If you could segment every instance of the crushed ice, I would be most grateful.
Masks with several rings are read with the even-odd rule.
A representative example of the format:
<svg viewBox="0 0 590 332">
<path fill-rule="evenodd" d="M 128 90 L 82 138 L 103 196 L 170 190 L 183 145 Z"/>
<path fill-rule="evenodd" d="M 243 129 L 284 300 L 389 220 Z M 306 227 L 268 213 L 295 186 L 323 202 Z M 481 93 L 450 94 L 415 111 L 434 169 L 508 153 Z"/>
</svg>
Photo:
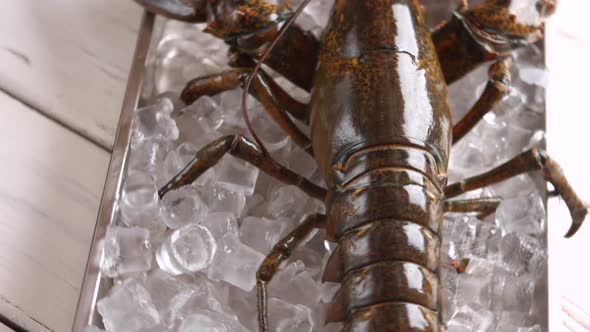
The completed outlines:
<svg viewBox="0 0 590 332">
<path fill-rule="evenodd" d="M 243 161 L 227 156 L 192 185 L 169 193 L 160 201 L 156 191 L 188 163 L 199 148 L 211 140 L 230 133 L 248 134 L 239 111 L 241 89 L 210 97 L 203 97 L 189 107 L 180 107 L 177 99 L 160 98 L 152 104 L 136 111 L 129 163 L 120 198 L 118 223 L 109 228 L 104 244 L 102 271 L 114 280 L 114 287 L 97 303 L 105 328 L 111 332 L 257 331 L 255 288 L 255 271 L 276 242 L 297 225 L 306 213 L 322 212 L 324 206 L 293 187 L 283 185 Z M 467 193 L 465 198 L 500 196 L 504 198 L 496 213 L 482 221 L 466 214 L 449 214 L 444 217 L 442 255 L 443 316 L 450 331 L 540 331 L 545 329 L 546 273 L 546 226 L 544 196 L 539 191 L 539 177 L 534 174 L 520 176 L 485 189 Z M 519 53 L 515 62 L 511 93 L 453 149 L 450 164 L 450 181 L 455 181 L 493 167 L 531 146 L 543 143 L 543 91 L 547 78 L 540 52 L 530 49 Z M 321 232 L 315 232 L 293 255 L 269 285 L 270 326 L 277 331 L 339 331 L 339 324 L 323 325 L 323 302 L 329 302 L 338 285 L 320 282 L 323 266 L 333 245 L 323 241 Z M 189 79 L 225 70 L 227 48 L 221 41 L 201 32 L 201 28 L 165 20 L 159 42 L 153 53 L 145 95 L 175 95 Z M 307 177 L 321 182 L 312 158 L 287 139 L 261 110 L 260 106 L 250 97 L 249 104 L 253 122 L 276 159 Z M 480 69 L 450 87 L 450 102 L 456 119 L 474 102 L 487 76 L 485 67 Z M 307 8 L 301 21 L 319 35 L 331 1 L 315 1 Z M 469 259 L 465 273 L 458 273 L 450 264 Z M 93 327 L 87 331 L 102 331 Z"/>
</svg>

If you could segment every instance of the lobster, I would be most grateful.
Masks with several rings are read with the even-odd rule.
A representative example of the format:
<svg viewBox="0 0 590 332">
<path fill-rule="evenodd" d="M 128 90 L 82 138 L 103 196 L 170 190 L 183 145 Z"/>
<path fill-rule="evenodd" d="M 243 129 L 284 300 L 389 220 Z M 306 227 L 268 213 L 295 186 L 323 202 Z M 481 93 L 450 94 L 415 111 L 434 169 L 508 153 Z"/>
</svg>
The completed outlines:
<svg viewBox="0 0 590 332">
<path fill-rule="evenodd" d="M 344 322 L 343 331 L 440 331 L 443 327 L 441 322 L 440 263 L 440 230 L 444 211 L 475 212 L 485 215 L 492 213 L 500 202 L 496 198 L 451 200 L 465 192 L 487 186 L 526 172 L 541 170 L 546 181 L 552 184 L 569 208 L 573 221 L 566 237 L 572 236 L 581 226 L 588 209 L 570 186 L 558 165 L 540 148 L 531 149 L 484 173 L 452 184 L 447 184 L 447 169 L 451 145 L 461 139 L 507 93 L 510 83 L 510 52 L 538 40 L 542 35 L 542 21 L 555 10 L 555 0 L 536 0 L 534 6 L 511 6 L 516 0 L 489 0 L 471 7 L 462 1 L 450 20 L 441 24 L 432 32 L 427 29 L 418 0 L 336 0 L 328 25 L 320 41 L 292 23 L 309 0 L 292 12 L 288 7 L 258 0 L 135 0 L 151 11 L 187 22 L 207 22 L 206 31 L 225 40 L 230 46 L 232 70 L 191 80 L 182 92 L 181 99 L 188 105 L 204 95 L 213 95 L 242 85 L 263 105 L 265 110 L 293 141 L 314 156 L 327 188 L 318 186 L 275 161 L 252 130 L 254 141 L 237 134 L 219 138 L 204 146 L 181 172 L 158 191 L 160 196 L 191 183 L 228 153 L 246 161 L 280 181 L 296 186 L 309 195 L 325 202 L 326 214 L 307 215 L 299 226 L 276 244 L 260 266 L 256 278 L 260 331 L 269 331 L 267 312 L 267 285 L 279 268 L 301 241 L 316 228 L 323 228 L 326 240 L 338 243 L 324 269 L 323 280 L 342 284 L 326 312 L 326 322 Z M 464 118 L 453 125 L 447 101 L 447 86 L 478 66 L 492 60 L 487 86 Z M 300 87 L 312 92 L 308 105 L 293 99 L 260 67 L 262 62 Z M 309 138 L 296 126 L 294 118 L 310 126 Z"/>
</svg>

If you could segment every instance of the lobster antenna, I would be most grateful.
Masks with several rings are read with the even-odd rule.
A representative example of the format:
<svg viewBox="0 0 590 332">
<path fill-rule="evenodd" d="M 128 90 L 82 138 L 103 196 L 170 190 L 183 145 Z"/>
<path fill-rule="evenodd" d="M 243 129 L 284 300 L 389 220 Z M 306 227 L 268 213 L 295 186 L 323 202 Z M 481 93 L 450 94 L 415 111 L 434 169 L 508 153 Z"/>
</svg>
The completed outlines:
<svg viewBox="0 0 590 332">
<path fill-rule="evenodd" d="M 262 142 L 256 134 L 253 128 L 247 113 L 247 97 L 250 86 L 254 78 L 259 71 L 263 63 L 268 57 L 270 53 L 288 29 L 302 12 L 311 0 L 304 0 L 297 8 L 293 15 L 285 23 L 271 43 L 258 60 L 251 73 L 248 77 L 245 83 L 242 96 L 241 110 L 248 129 L 259 147 L 262 153 L 270 158 L 270 154 Z"/>
</svg>

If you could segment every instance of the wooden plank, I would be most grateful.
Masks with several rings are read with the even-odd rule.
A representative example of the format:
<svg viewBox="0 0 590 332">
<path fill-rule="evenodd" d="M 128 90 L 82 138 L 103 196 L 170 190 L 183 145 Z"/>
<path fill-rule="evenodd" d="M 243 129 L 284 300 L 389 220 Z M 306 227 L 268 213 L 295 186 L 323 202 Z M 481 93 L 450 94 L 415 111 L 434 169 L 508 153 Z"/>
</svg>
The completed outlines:
<svg viewBox="0 0 590 332">
<path fill-rule="evenodd" d="M 4 325 L 0 323 L 0 332 L 14 332 L 13 330 Z"/>
<path fill-rule="evenodd" d="M 0 314 L 31 331 L 69 331 L 71 327 L 87 257 L 109 159 L 108 153 L 8 96 L 0 92 L 0 108 L 2 115 L 0 127 L 0 226 Z"/>
<path fill-rule="evenodd" d="M 81 133 L 105 148 L 110 148 L 114 140 L 120 108 L 136 38 L 141 14 L 141 8 L 130 0 L 23 0 L 19 1 L 0 1 L 0 88 Z"/>
</svg>

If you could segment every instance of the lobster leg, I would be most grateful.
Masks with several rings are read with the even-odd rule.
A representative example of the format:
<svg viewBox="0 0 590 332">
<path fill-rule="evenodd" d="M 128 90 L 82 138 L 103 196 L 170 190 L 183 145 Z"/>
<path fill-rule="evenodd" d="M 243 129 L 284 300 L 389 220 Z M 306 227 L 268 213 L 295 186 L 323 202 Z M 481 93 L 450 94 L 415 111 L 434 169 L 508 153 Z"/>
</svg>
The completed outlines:
<svg viewBox="0 0 590 332">
<path fill-rule="evenodd" d="M 201 150 L 197 152 L 196 156 L 183 170 L 159 190 L 159 196 L 162 197 L 168 192 L 192 183 L 201 175 L 210 168 L 214 166 L 226 153 L 228 153 L 249 163 L 260 169 L 276 179 L 286 184 L 296 186 L 312 197 L 323 200 L 326 195 L 326 190 L 316 185 L 299 175 L 279 164 L 267 155 L 262 153 L 255 143 L 240 135 L 229 135 L 220 138 L 204 146 Z"/>
<path fill-rule="evenodd" d="M 457 143 L 460 139 L 472 129 L 488 112 L 492 110 L 495 105 L 508 93 L 511 79 L 509 70 L 511 63 L 510 57 L 499 61 L 491 65 L 489 71 L 489 79 L 485 88 L 482 94 L 477 101 L 465 116 L 457 123 L 453 126 L 453 144 Z"/>
<path fill-rule="evenodd" d="M 300 103 L 291 97 L 264 72 L 258 72 L 251 86 L 250 92 L 263 106 L 265 110 L 273 120 L 294 142 L 305 150 L 313 155 L 310 141 L 304 133 L 297 127 L 288 114 L 292 114 L 296 117 L 303 116 L 306 112 L 307 105 Z M 188 83 L 181 95 L 181 99 L 187 104 L 191 104 L 203 95 L 214 95 L 238 87 L 252 71 L 248 68 L 238 68 L 221 73 L 199 78 L 193 80 Z"/>
<path fill-rule="evenodd" d="M 281 263 L 288 259 L 295 248 L 315 229 L 323 226 L 326 219 L 326 215 L 316 214 L 306 216 L 301 224 L 275 245 L 267 257 L 265 258 L 257 272 L 257 287 L 258 309 L 260 331 L 265 332 L 269 331 L 268 319 L 267 314 L 268 310 L 267 305 L 267 285 L 272 279 L 274 275 L 278 270 Z"/>
<path fill-rule="evenodd" d="M 551 183 L 565 202 L 570 212 L 573 221 L 572 225 L 565 236 L 570 237 L 575 234 L 582 224 L 588 212 L 588 208 L 571 187 L 558 164 L 549 157 L 544 150 L 535 148 L 527 151 L 499 166 L 491 170 L 480 175 L 465 179 L 446 187 L 445 195 L 448 199 L 459 195 L 467 191 L 485 187 L 510 178 L 519 174 L 536 170 L 542 170 L 545 180 Z"/>
<path fill-rule="evenodd" d="M 489 198 L 484 198 L 461 200 L 446 200 L 444 203 L 444 212 L 457 212 L 462 213 L 477 212 L 479 219 L 483 219 L 495 212 L 501 201 L 500 197 L 487 197 Z"/>
</svg>

